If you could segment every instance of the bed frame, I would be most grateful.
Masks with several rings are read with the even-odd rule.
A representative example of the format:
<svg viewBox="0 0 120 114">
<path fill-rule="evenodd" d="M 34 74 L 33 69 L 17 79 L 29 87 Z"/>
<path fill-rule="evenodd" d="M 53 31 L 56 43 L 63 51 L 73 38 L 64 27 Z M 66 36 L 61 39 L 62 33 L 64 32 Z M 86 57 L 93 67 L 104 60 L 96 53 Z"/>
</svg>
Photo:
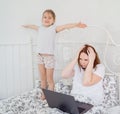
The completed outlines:
<svg viewBox="0 0 120 114">
<path fill-rule="evenodd" d="M 113 35 L 105 28 L 103 28 L 95 26 L 90 26 L 85 30 L 81 30 L 77 29 L 67 30 L 63 32 L 57 34 L 56 43 L 56 48 L 55 53 L 56 61 L 55 74 L 56 78 L 55 76 L 56 83 L 60 78 L 61 76 L 61 72 L 64 67 L 69 63 L 76 54 L 80 47 L 85 44 L 90 44 L 95 47 L 96 51 L 97 51 L 101 61 L 105 66 L 106 70 L 106 74 L 109 75 L 117 76 L 117 80 L 118 96 L 120 99 L 120 52 L 120 44 L 116 44 L 118 43 L 114 42 Z"/>
<path fill-rule="evenodd" d="M 118 97 L 117 100 L 120 101 L 120 58 L 120 54 L 117 52 L 120 52 L 120 48 L 113 43 L 109 41 L 108 36 L 105 32 L 101 31 L 102 32 L 98 31 L 89 29 L 83 32 L 82 30 L 74 29 L 75 30 L 66 31 L 62 32 L 57 35 L 55 55 L 56 59 L 55 76 L 54 75 L 56 83 L 58 82 L 58 86 L 60 83 L 59 81 L 61 77 L 61 72 L 62 70 L 71 60 L 76 54 L 77 50 L 83 45 L 87 43 L 93 45 L 96 49 L 98 53 L 100 56 L 101 62 L 105 65 L 106 69 L 106 76 L 116 77 L 115 81 L 110 84 L 112 84 L 116 85 L 117 82 L 117 93 Z M 40 101 L 40 94 L 41 92 L 39 88 L 39 83 L 37 83 L 34 90 L 24 93 L 22 95 L 6 99 L 6 100 L 0 102 L 0 113 L 2 113 L 3 114 L 8 112 L 13 113 L 18 113 L 18 114 L 22 113 L 26 114 L 30 113 L 34 113 L 33 114 L 37 112 L 41 114 L 49 114 L 50 111 L 53 111 L 53 114 L 57 113 L 57 110 L 51 110 L 49 107 L 45 108 L 46 107 L 45 103 Z M 33 45 L 33 56 L 35 55 L 34 49 L 36 46 L 37 45 Z M 34 75 L 37 74 L 37 66 L 36 69 L 32 69 L 34 70 Z M 35 61 L 37 59 L 33 57 L 34 61 L 33 59 L 34 66 L 35 64 L 37 65 Z M 70 82 L 68 81 L 63 83 L 66 84 Z M 60 89 L 60 92 L 63 87 L 58 89 Z M 119 111 L 118 113 L 112 113 L 115 114 L 119 114 Z M 110 109 L 112 110 L 114 112 L 114 109 Z M 100 114 L 102 113 L 97 113 Z"/>
</svg>

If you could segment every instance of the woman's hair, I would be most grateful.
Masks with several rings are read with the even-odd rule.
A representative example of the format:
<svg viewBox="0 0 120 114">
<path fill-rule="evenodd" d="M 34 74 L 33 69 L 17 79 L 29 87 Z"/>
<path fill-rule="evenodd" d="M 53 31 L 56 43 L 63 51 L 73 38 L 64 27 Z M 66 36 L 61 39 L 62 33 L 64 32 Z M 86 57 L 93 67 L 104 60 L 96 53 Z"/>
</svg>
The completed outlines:
<svg viewBox="0 0 120 114">
<path fill-rule="evenodd" d="M 79 52 L 78 60 L 78 64 L 80 68 L 81 66 L 80 61 L 80 57 L 81 53 L 84 53 L 88 55 L 88 48 L 91 47 L 95 53 L 96 57 L 95 55 L 94 65 L 93 63 L 93 68 L 95 68 L 97 64 L 100 64 L 100 60 L 98 55 L 94 47 L 90 45 L 86 44 L 85 44 L 83 49 Z"/>
<path fill-rule="evenodd" d="M 50 13 L 55 21 L 56 17 L 56 16 L 54 11 L 50 9 L 46 9 L 43 13 L 43 15 L 46 13 Z"/>
</svg>

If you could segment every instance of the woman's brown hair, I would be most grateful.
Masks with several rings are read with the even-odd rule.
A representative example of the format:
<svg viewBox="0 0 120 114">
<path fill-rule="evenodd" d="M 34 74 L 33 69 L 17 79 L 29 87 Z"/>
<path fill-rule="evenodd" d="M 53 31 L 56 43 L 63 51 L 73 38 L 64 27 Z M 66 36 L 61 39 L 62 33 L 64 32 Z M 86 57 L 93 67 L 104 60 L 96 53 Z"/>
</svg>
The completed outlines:
<svg viewBox="0 0 120 114">
<path fill-rule="evenodd" d="M 93 66 L 94 69 L 98 63 L 99 64 L 100 64 L 100 60 L 98 55 L 94 47 L 90 45 L 86 44 L 85 44 L 83 49 L 79 52 L 78 60 L 78 64 L 80 68 L 81 67 L 80 63 L 79 60 L 80 62 L 80 57 L 81 53 L 84 53 L 88 55 L 88 48 L 91 47 L 95 53 L 96 55 Z"/>
</svg>

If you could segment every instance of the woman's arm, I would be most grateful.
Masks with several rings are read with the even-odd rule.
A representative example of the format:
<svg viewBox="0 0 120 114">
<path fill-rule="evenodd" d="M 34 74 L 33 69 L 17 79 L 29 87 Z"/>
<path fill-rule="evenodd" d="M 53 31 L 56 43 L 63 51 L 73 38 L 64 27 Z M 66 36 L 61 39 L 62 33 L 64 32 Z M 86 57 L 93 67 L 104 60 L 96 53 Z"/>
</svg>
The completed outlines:
<svg viewBox="0 0 120 114">
<path fill-rule="evenodd" d="M 77 56 L 71 63 L 66 66 L 62 72 L 62 77 L 65 78 L 69 78 L 73 76 L 74 76 L 74 67 L 77 62 Z"/>
<path fill-rule="evenodd" d="M 96 54 L 95 56 L 95 54 L 92 48 L 89 48 L 88 52 L 89 60 L 88 66 L 86 67 L 83 79 L 83 85 L 86 86 L 90 86 L 95 84 L 99 82 L 99 81 L 103 78 L 93 73 L 93 66 Z M 102 71 L 101 70 L 101 72 L 102 72 Z"/>
<path fill-rule="evenodd" d="M 75 28 L 76 27 L 83 28 L 87 27 L 87 25 L 83 23 L 73 23 L 71 24 L 67 24 L 56 27 L 56 32 L 59 32 L 64 30 L 67 29 Z"/>
<path fill-rule="evenodd" d="M 39 26 L 35 25 L 24 25 L 21 27 L 32 29 L 38 31 Z"/>
<path fill-rule="evenodd" d="M 74 76 L 74 68 L 78 61 L 78 58 L 80 51 L 85 47 L 83 46 L 81 47 L 80 48 L 77 53 L 77 54 L 70 64 L 67 65 L 64 69 L 62 73 L 62 77 L 64 78 L 68 78 Z"/>
</svg>

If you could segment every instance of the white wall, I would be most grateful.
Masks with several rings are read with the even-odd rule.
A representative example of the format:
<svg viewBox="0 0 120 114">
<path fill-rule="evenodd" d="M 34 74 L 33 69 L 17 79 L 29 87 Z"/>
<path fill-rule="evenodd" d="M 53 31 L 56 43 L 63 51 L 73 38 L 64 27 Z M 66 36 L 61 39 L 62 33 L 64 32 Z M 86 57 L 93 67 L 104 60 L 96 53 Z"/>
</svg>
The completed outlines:
<svg viewBox="0 0 120 114">
<path fill-rule="evenodd" d="M 117 41 L 120 39 L 118 37 L 120 34 L 118 34 L 120 29 L 120 17 L 119 13 L 120 9 L 119 4 L 120 6 L 120 1 L 118 0 L 59 0 L 53 0 L 51 1 L 45 0 L 4 0 L 4 1 L 0 1 L 0 32 L 1 30 L 0 37 L 0 41 L 16 41 L 20 40 L 21 41 L 26 40 L 24 41 L 28 40 L 28 37 L 33 33 L 27 32 L 22 27 L 21 29 L 21 25 L 26 24 L 40 24 L 41 19 L 41 15 L 44 10 L 50 8 L 54 10 L 57 16 L 57 18 L 56 22 L 58 25 L 61 24 L 72 22 L 76 22 L 81 21 L 86 23 L 89 25 L 96 25 L 108 27 L 113 33 L 113 35 L 115 35 L 114 32 L 115 29 L 118 35 L 113 39 Z"/>
<path fill-rule="evenodd" d="M 28 35 L 25 30 L 21 28 L 21 25 L 26 24 L 40 24 L 41 19 L 41 15 L 44 10 L 50 8 L 54 10 L 57 16 L 57 18 L 56 22 L 58 25 L 61 24 L 72 22 L 76 22 L 81 21 L 86 23 L 89 25 L 100 25 L 109 27 L 109 29 L 118 30 L 120 30 L 120 26 L 119 28 L 120 22 L 120 17 L 119 13 L 120 9 L 119 4 L 120 6 L 120 1 L 118 0 L 53 0 L 51 1 L 45 0 L 4 0 L 2 1 L 0 1 L 0 31 L 1 31 L 0 35 L 0 39 L 1 41 L 22 40 L 28 40 L 29 33 L 28 31 Z M 114 39 L 117 41 L 118 39 L 119 38 Z"/>
<path fill-rule="evenodd" d="M 0 43 L 0 99 L 3 99 L 15 95 L 15 96 L 20 94 L 26 91 L 33 89 L 33 80 L 32 63 L 31 45 L 31 42 L 25 42 L 23 43 Z"/>
<path fill-rule="evenodd" d="M 118 0 L 4 0 L 0 1 L 0 42 L 24 42 L 29 41 L 32 37 L 33 43 L 33 47 L 35 47 L 35 45 L 36 37 L 37 33 L 31 30 L 27 30 L 21 27 L 21 25 L 26 24 L 37 24 L 37 25 L 41 24 L 41 18 L 42 12 L 46 9 L 53 9 L 55 12 L 57 17 L 56 20 L 56 24 L 59 25 L 67 23 L 77 22 L 81 21 L 86 23 L 87 25 L 91 25 L 100 26 L 98 27 L 87 27 L 89 28 L 83 30 L 81 29 L 74 29 L 67 31 L 67 30 L 58 34 L 57 38 L 58 36 L 57 45 L 58 45 L 56 54 L 57 53 L 58 54 L 59 50 L 63 49 L 63 51 L 68 51 L 70 50 L 69 45 L 72 45 L 71 42 L 75 43 L 80 42 L 84 43 L 85 42 L 92 42 L 101 43 L 105 44 L 107 40 L 108 37 L 103 29 L 99 28 L 101 27 L 105 27 L 111 34 L 115 43 L 120 44 L 120 17 L 119 13 L 120 9 L 120 1 Z M 120 67 L 120 54 L 116 52 L 116 56 L 118 59 L 114 61 L 117 63 L 117 67 Z M 34 74 L 36 77 L 38 76 L 36 63 L 34 59 Z M 57 63 L 56 68 L 60 75 L 61 65 L 60 67 Z M 109 49 L 111 54 L 117 50 L 113 49 L 113 50 Z M 58 64 L 60 62 L 59 59 L 63 56 L 61 55 L 56 55 L 59 56 L 58 60 Z M 113 70 L 118 73 L 118 68 L 117 70 Z M 110 59 L 109 57 L 107 60 Z M 67 42 L 67 44 L 64 43 Z"/>
<path fill-rule="evenodd" d="M 120 1 L 118 0 L 54 0 L 50 1 L 46 0 L 4 0 L 0 2 L 0 41 L 5 41 L 9 42 L 16 41 L 28 41 L 29 37 L 31 36 L 35 37 L 35 33 L 31 31 L 27 31 L 21 27 L 21 25 L 26 24 L 41 24 L 41 17 L 42 13 L 44 10 L 49 8 L 54 10 L 57 16 L 56 23 L 58 25 L 68 23 L 81 21 L 84 22 L 89 25 L 94 25 L 101 26 L 105 27 L 110 30 L 114 38 L 114 41 L 120 43 L 119 39 L 120 33 L 120 17 L 119 13 L 120 9 L 119 4 L 120 6 Z"/>
</svg>

